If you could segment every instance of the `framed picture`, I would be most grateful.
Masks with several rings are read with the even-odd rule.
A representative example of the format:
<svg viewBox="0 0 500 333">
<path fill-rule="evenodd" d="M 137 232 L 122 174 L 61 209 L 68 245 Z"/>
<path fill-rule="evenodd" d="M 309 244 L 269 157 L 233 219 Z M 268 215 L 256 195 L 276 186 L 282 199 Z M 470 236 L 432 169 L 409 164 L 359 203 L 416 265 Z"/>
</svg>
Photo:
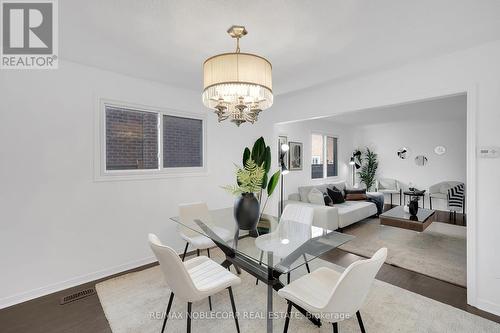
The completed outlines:
<svg viewBox="0 0 500 333">
<path fill-rule="evenodd" d="M 290 146 L 289 155 L 289 160 L 290 158 L 289 165 L 289 170 L 292 171 L 302 170 L 303 166 L 303 144 L 299 142 L 289 142 L 289 148 Z"/>
<path fill-rule="evenodd" d="M 279 136 L 278 139 L 278 143 L 277 161 L 277 165 L 280 166 L 280 160 L 281 148 L 282 144 L 288 144 L 288 140 L 286 136 Z M 289 153 L 287 152 L 284 157 L 284 161 L 287 168 L 289 168 Z"/>
</svg>

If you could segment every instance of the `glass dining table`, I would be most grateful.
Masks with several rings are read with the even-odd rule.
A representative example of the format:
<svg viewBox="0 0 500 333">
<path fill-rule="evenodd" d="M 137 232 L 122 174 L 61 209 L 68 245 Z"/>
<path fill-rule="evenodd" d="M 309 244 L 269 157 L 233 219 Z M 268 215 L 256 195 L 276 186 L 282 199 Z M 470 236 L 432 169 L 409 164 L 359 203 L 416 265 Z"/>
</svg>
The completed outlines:
<svg viewBox="0 0 500 333">
<path fill-rule="evenodd" d="M 237 224 L 233 215 L 233 208 L 224 208 L 226 209 L 210 210 L 210 218 L 196 219 L 186 221 L 177 216 L 169 218 L 176 223 L 183 233 L 193 236 L 201 235 L 210 238 L 224 254 L 225 258 L 221 265 L 229 269 L 232 265 L 239 274 L 243 270 L 252 275 L 257 279 L 267 284 L 267 312 L 266 317 L 267 332 L 272 333 L 273 305 L 273 291 L 277 291 L 285 285 L 280 281 L 280 276 L 285 274 L 289 277 L 289 273 L 305 265 L 309 271 L 308 263 L 312 260 L 341 245 L 353 239 L 354 236 L 337 232 L 320 227 L 307 225 L 296 221 L 279 220 L 271 216 L 265 216 L 269 223 L 269 232 L 254 238 L 247 239 L 244 243 L 238 244 L 238 239 L 228 242 L 224 241 L 221 235 L 229 233 L 239 235 Z M 303 309 L 297 309 L 318 326 L 322 325 L 319 320 L 309 314 Z M 243 234 L 240 238 L 251 237 Z"/>
</svg>

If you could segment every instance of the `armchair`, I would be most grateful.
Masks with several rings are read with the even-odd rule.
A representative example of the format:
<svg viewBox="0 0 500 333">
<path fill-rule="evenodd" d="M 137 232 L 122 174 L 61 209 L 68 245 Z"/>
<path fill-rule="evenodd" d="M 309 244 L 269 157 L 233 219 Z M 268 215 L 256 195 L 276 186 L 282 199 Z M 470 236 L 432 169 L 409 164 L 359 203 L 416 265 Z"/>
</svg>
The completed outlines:
<svg viewBox="0 0 500 333">
<path fill-rule="evenodd" d="M 395 179 L 387 178 L 380 178 L 376 180 L 376 187 L 380 193 L 389 194 L 390 196 L 390 201 L 391 207 L 393 204 L 393 194 L 398 194 L 400 199 L 400 205 L 402 205 L 402 190 L 399 181 Z"/>
<path fill-rule="evenodd" d="M 445 200 L 448 206 L 448 190 L 455 186 L 460 185 L 458 184 L 463 184 L 463 182 L 455 181 L 444 181 L 433 185 L 429 187 L 429 193 L 430 209 L 432 209 L 432 199 L 436 199 Z"/>
</svg>

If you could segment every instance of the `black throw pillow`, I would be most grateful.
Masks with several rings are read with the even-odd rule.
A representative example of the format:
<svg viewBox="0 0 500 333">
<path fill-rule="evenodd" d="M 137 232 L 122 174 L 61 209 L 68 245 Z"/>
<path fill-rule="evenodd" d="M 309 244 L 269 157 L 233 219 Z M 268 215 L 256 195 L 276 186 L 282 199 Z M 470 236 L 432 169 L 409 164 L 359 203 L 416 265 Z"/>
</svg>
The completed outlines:
<svg viewBox="0 0 500 333">
<path fill-rule="evenodd" d="M 333 187 L 332 189 L 328 188 L 327 189 L 328 194 L 331 199 L 332 199 L 334 205 L 335 204 L 340 204 L 345 202 L 344 196 L 341 190 L 340 190 L 334 186 Z"/>
<path fill-rule="evenodd" d="M 324 194 L 324 201 L 326 206 L 332 206 L 333 202 L 329 195 L 325 193 Z"/>
</svg>

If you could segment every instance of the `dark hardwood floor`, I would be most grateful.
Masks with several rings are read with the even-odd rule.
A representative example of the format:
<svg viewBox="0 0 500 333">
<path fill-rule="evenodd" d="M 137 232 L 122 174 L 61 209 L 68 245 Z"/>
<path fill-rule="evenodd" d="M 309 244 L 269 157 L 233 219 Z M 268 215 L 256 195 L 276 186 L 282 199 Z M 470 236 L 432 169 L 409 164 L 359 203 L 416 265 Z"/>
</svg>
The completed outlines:
<svg viewBox="0 0 500 333">
<path fill-rule="evenodd" d="M 74 292 L 91 287 L 101 280 L 92 282 L 45 296 L 0 310 L 0 332 L 5 333 L 18 333 L 22 332 L 39 333 L 65 333 L 76 332 L 111 333 L 110 328 L 96 294 L 87 297 L 64 305 L 59 304 L 60 298 Z M 388 264 L 384 264 L 378 274 L 377 279 L 394 285 L 491 320 L 500 323 L 500 317 L 488 313 L 468 305 L 466 301 L 466 288 L 442 281 L 437 279 Z M 322 258 L 336 264 L 346 267 L 353 262 L 364 258 L 338 249 L 326 253 Z M 438 221 L 461 225 L 465 225 L 465 220 L 462 214 L 457 214 L 457 221 L 450 220 L 448 212 L 438 212 Z M 147 268 L 155 265 L 152 264 L 129 271 L 120 274 L 122 274 Z"/>
<path fill-rule="evenodd" d="M 478 309 L 467 304 L 466 299 L 467 289 L 463 287 L 408 270 L 388 264 L 384 264 L 377 275 L 377 279 L 419 294 L 435 300 L 491 320 L 500 323 L 500 317 Z M 353 262 L 364 258 L 339 249 L 336 249 L 323 256 L 323 259 L 345 267 Z"/>
</svg>

